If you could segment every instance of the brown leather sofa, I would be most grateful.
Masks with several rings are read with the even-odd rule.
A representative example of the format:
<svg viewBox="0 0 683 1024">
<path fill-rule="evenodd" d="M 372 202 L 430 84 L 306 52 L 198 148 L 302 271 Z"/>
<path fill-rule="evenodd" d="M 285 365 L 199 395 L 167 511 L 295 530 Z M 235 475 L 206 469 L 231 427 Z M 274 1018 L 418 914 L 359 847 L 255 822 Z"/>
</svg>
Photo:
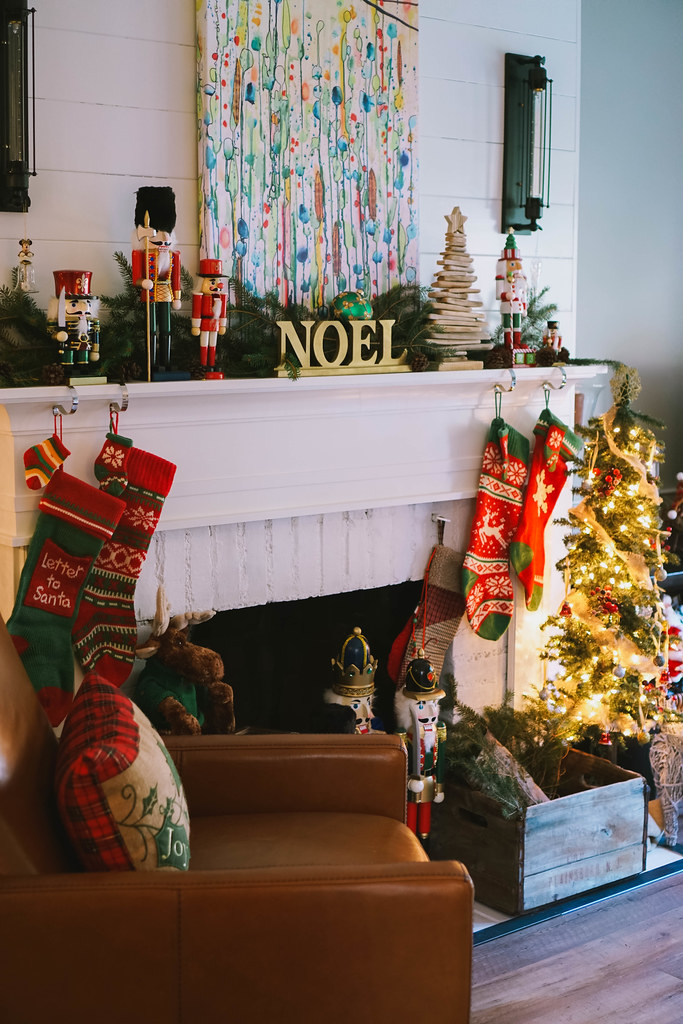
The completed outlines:
<svg viewBox="0 0 683 1024">
<path fill-rule="evenodd" d="M 456 862 L 430 862 L 403 822 L 406 772 L 405 755 L 396 737 L 278 735 L 174 738 L 167 742 L 183 780 L 191 817 L 191 863 L 189 872 L 83 873 L 75 864 L 55 811 L 52 794 L 56 740 L 0 619 L 0 1020 L 9 1024 L 92 1024 L 143 1024 L 281 1024 L 374 1024 L 423 1021 L 433 1016 L 442 1024 L 466 1024 L 469 1018 L 473 888 L 464 867 Z"/>
</svg>

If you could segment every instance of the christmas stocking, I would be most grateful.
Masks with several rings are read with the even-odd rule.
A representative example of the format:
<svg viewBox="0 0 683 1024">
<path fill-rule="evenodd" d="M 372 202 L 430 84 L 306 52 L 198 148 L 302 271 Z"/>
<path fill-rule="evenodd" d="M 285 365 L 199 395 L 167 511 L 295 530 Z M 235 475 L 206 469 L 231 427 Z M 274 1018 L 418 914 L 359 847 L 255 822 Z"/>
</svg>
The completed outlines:
<svg viewBox="0 0 683 1024">
<path fill-rule="evenodd" d="M 76 655 L 85 672 L 95 668 L 111 682 L 119 686 L 128 678 L 133 666 L 137 635 L 134 601 L 135 587 L 143 565 L 166 498 L 170 490 L 176 468 L 173 464 L 155 455 L 132 447 L 127 458 L 127 486 L 122 496 L 125 506 L 123 516 L 111 539 L 104 544 L 87 580 L 79 613 L 73 632 L 73 642 Z"/>
<path fill-rule="evenodd" d="M 397 686 L 403 684 L 408 663 L 417 656 L 418 649 L 422 648 L 439 678 L 446 652 L 453 640 L 464 611 L 464 599 L 460 591 L 460 579 L 462 568 L 462 556 L 444 545 L 436 545 L 432 552 L 425 573 L 422 595 L 415 612 L 394 643 L 387 662 L 387 672 Z"/>
<path fill-rule="evenodd" d="M 529 454 L 529 441 L 507 424 L 499 416 L 492 421 L 484 453 L 482 470 L 469 546 L 463 565 L 463 587 L 465 595 L 467 616 L 473 630 L 484 639 L 497 640 L 505 633 L 511 619 L 513 604 L 513 591 L 508 558 L 510 540 L 514 534 L 521 516 L 523 488 L 527 473 Z"/>
<path fill-rule="evenodd" d="M 7 626 L 26 670 L 52 725 L 56 726 L 64 719 L 72 700 L 74 676 L 71 634 L 84 584 L 94 560 L 106 539 L 111 537 L 125 507 L 120 499 L 101 492 L 90 485 L 61 471 L 52 476 L 39 503 L 39 515 L 20 580 L 16 602 Z"/>
<path fill-rule="evenodd" d="M 97 457 L 94 466 L 95 477 L 99 481 L 100 489 L 118 496 L 125 490 L 127 479 L 127 462 L 133 441 L 120 435 L 113 431 L 109 431 L 106 436 L 106 440 L 100 453 Z"/>
<path fill-rule="evenodd" d="M 23 458 L 25 469 L 26 482 L 29 488 L 37 490 L 45 486 L 52 476 L 56 469 L 60 468 L 70 453 L 57 434 L 53 434 L 50 438 L 28 449 L 24 454 Z"/>
<path fill-rule="evenodd" d="M 535 611 L 539 606 L 542 598 L 545 562 L 544 532 L 567 477 L 566 463 L 568 459 L 576 459 L 583 442 L 546 408 L 542 412 L 534 429 L 535 442 L 530 475 L 520 522 L 510 548 L 510 560 L 525 590 L 527 608 Z"/>
</svg>

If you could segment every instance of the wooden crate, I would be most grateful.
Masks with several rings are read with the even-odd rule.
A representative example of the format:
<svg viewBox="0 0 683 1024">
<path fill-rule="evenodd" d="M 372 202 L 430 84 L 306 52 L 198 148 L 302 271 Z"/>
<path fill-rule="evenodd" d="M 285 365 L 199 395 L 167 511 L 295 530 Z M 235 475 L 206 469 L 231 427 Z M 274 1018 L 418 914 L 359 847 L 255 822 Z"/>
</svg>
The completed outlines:
<svg viewBox="0 0 683 1024">
<path fill-rule="evenodd" d="M 561 796 L 549 802 L 528 807 L 521 820 L 504 819 L 499 804 L 480 793 L 447 781 L 444 803 L 435 806 L 430 855 L 435 859 L 459 859 L 467 866 L 475 885 L 475 900 L 514 916 L 642 872 L 645 866 L 647 835 L 648 787 L 643 777 L 605 760 L 571 749 L 563 762 Z"/>
</svg>

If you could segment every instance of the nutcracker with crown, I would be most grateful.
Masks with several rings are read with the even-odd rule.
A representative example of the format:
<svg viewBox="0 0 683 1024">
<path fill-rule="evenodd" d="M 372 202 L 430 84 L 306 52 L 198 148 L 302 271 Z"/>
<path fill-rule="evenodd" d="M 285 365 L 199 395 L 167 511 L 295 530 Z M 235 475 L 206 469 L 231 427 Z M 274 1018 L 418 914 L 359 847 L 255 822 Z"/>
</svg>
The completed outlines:
<svg viewBox="0 0 683 1024">
<path fill-rule="evenodd" d="M 193 293 L 192 302 L 192 321 L 191 334 L 200 338 L 200 360 L 206 379 L 223 379 L 223 373 L 215 370 L 217 335 L 225 335 L 227 323 L 227 296 L 224 290 L 226 276 L 222 272 L 222 261 L 218 259 L 200 259 L 199 276 L 202 280 L 199 290 Z"/>
<path fill-rule="evenodd" d="M 341 705 L 351 709 L 355 715 L 355 733 L 366 734 L 373 731 L 373 711 L 374 677 L 378 661 L 373 657 L 367 640 L 358 626 L 353 631 L 344 642 L 338 659 L 332 659 L 332 666 L 334 677 L 332 688 L 325 691 L 324 698 L 327 705 Z"/>
<path fill-rule="evenodd" d="M 533 362 L 533 353 L 522 345 L 521 335 L 522 319 L 527 313 L 527 280 L 523 271 L 521 255 L 511 228 L 496 267 L 496 297 L 500 304 L 503 329 L 503 338 L 505 347 L 513 352 L 513 363 Z"/>
<path fill-rule="evenodd" d="M 397 691 L 395 701 L 397 733 L 403 740 L 408 750 L 408 785 L 407 824 L 427 847 L 431 828 L 431 803 L 441 803 L 444 798 L 444 789 L 446 725 L 438 721 L 439 703 L 446 695 L 440 687 L 433 667 L 421 648 L 417 657 L 408 664 L 403 687 Z"/>
<path fill-rule="evenodd" d="M 134 285 L 140 288 L 140 300 L 146 304 L 147 332 L 148 378 L 154 380 L 170 380 L 189 379 L 189 372 L 173 370 L 171 362 L 171 308 L 178 310 L 181 305 L 181 265 L 180 254 L 175 247 L 176 212 L 174 191 L 169 187 L 144 186 L 137 190 L 132 258 L 132 277 Z"/>
<path fill-rule="evenodd" d="M 99 300 L 90 293 L 92 271 L 74 270 L 54 270 L 55 296 L 48 304 L 47 317 L 48 331 L 57 343 L 60 362 L 66 371 L 76 371 L 79 375 L 78 380 L 83 383 L 85 374 L 95 369 L 100 357 L 99 347 L 100 325 L 98 316 Z M 103 378 L 97 377 L 97 382 L 102 382 Z"/>
</svg>

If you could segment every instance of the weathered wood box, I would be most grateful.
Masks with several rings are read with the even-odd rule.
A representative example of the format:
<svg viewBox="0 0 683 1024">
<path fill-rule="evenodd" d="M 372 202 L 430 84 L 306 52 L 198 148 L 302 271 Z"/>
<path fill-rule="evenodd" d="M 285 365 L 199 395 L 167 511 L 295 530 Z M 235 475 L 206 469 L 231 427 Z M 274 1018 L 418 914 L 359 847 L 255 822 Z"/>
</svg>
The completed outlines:
<svg viewBox="0 0 683 1024">
<path fill-rule="evenodd" d="M 513 916 L 642 872 L 646 863 L 648 788 L 643 777 L 604 760 L 572 749 L 563 761 L 561 797 L 527 808 L 522 819 L 505 819 L 498 803 L 480 793 L 447 781 L 444 802 L 435 806 L 430 855 L 435 859 L 458 859 L 467 866 L 475 886 L 475 900 Z"/>
</svg>

